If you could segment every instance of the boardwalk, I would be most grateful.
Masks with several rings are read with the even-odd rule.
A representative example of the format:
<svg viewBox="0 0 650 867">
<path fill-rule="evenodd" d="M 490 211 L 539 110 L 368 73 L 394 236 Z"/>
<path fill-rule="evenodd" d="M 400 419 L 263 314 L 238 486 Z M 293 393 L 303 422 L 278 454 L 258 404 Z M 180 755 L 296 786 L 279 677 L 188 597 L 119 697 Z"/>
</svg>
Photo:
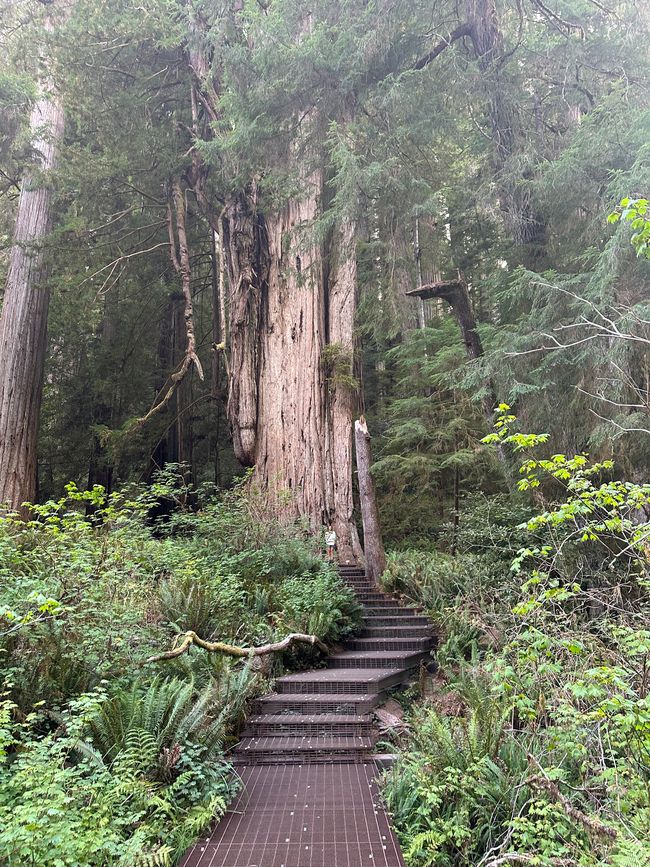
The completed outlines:
<svg viewBox="0 0 650 867">
<path fill-rule="evenodd" d="M 233 756 L 244 786 L 224 818 L 196 843 L 181 862 L 182 867 L 403 867 L 404 862 L 379 798 L 372 752 L 376 738 L 371 713 L 388 689 L 410 680 L 422 660 L 428 659 L 433 643 L 430 623 L 416 611 L 404 607 L 369 583 L 361 569 L 342 567 L 341 575 L 354 589 L 365 609 L 363 633 L 346 644 L 345 650 L 328 658 L 329 668 L 282 677 L 275 682 L 276 692 L 259 700 Z"/>
<path fill-rule="evenodd" d="M 402 867 L 403 863 L 398 846 L 379 801 L 376 786 L 373 782 L 374 766 L 360 763 L 342 763 L 331 765 L 267 765 L 242 768 L 243 790 L 229 812 L 210 835 L 202 838 L 182 863 L 184 867 L 315 867 L 358 867 L 363 864 L 381 867 Z"/>
</svg>

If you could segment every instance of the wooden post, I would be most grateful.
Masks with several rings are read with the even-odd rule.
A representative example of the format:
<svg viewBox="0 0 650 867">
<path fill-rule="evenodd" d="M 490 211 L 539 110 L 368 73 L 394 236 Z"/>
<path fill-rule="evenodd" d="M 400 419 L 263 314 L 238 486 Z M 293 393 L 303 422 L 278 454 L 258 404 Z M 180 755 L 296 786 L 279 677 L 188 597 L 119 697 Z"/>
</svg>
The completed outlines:
<svg viewBox="0 0 650 867">
<path fill-rule="evenodd" d="M 374 483 L 371 474 L 372 458 L 370 437 L 364 415 L 355 422 L 355 439 L 357 472 L 363 528 L 366 573 L 372 581 L 377 582 L 384 570 L 386 565 L 385 555 L 379 522 Z"/>
</svg>

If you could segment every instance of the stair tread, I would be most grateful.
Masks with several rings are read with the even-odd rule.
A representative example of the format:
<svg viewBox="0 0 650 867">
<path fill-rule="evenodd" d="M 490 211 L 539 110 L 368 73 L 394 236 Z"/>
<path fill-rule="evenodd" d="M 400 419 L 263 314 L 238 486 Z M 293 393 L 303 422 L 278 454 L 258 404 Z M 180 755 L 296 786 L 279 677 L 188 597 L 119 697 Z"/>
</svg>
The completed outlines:
<svg viewBox="0 0 650 867">
<path fill-rule="evenodd" d="M 276 679 L 276 683 L 282 684 L 287 683 L 302 682 L 306 683 L 313 682 L 329 682 L 333 681 L 348 682 L 374 682 L 401 673 L 401 669 L 393 667 L 388 667 L 377 669 L 347 669 L 343 670 L 339 669 L 321 669 L 283 676 Z"/>
<path fill-rule="evenodd" d="M 254 715 L 248 718 L 247 722 L 257 724 L 261 723 L 274 724 L 309 724 L 313 723 L 334 724 L 344 724 L 367 723 L 373 719 L 370 714 L 352 714 L 348 715 L 327 713 L 323 714 L 274 714 L 270 713 Z"/>
<path fill-rule="evenodd" d="M 383 651 L 375 650 L 353 650 L 345 651 L 330 655 L 328 659 L 332 660 L 341 659 L 358 659 L 362 660 L 367 659 L 377 659 L 382 660 L 406 658 L 413 656 L 419 655 L 421 651 L 415 650 L 401 649 L 403 650 L 387 650 Z"/>
<path fill-rule="evenodd" d="M 246 737 L 242 739 L 235 748 L 236 751 L 258 750 L 283 752 L 299 750 L 304 751 L 331 749 L 371 749 L 373 745 L 373 739 L 367 736 L 347 736 L 330 735 L 320 736 L 294 736 L 290 737 L 274 736 Z"/>
<path fill-rule="evenodd" d="M 312 702 L 325 703 L 329 704 L 338 702 L 347 704 L 357 702 L 362 703 L 362 702 L 376 697 L 377 693 L 353 693 L 302 693 L 298 694 L 286 693 L 273 693 L 267 694 L 259 699 L 258 702 L 280 702 L 285 703 L 306 702 Z"/>
</svg>

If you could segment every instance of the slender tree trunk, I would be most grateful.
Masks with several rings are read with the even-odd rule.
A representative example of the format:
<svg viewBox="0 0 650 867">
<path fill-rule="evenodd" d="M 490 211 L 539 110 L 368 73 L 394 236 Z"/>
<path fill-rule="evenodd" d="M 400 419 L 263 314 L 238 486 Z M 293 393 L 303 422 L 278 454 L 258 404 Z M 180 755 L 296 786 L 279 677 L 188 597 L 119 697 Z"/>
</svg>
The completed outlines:
<svg viewBox="0 0 650 867">
<path fill-rule="evenodd" d="M 371 440 L 365 419 L 362 415 L 355 423 L 355 439 L 359 494 L 363 528 L 364 550 L 366 573 L 374 583 L 378 581 L 386 566 L 386 560 L 382 539 L 377 506 L 374 483 L 371 473 L 372 459 Z"/>
<path fill-rule="evenodd" d="M 120 284 L 116 284 L 104 298 L 104 309 L 100 328 L 101 342 L 103 350 L 101 356 L 102 374 L 100 378 L 99 389 L 95 390 L 91 412 L 91 423 L 96 429 L 93 431 L 88 473 L 88 489 L 92 489 L 94 485 L 102 485 L 107 496 L 112 492 L 113 460 L 102 439 L 101 432 L 97 431 L 97 427 L 110 429 L 113 425 L 113 415 L 114 397 L 112 389 L 108 392 L 107 383 L 111 382 L 111 359 L 113 354 L 115 331 L 116 308 Z M 96 514 L 97 506 L 87 503 L 86 515 Z"/>
<path fill-rule="evenodd" d="M 64 132 L 64 116 L 60 96 L 54 92 L 51 81 L 44 81 L 42 94 L 35 104 L 30 119 L 33 149 L 36 156 L 34 168 L 26 173 L 22 182 L 0 323 L 0 502 L 19 509 L 23 502 L 36 500 L 38 431 L 42 394 L 49 297 L 45 243 L 52 226 L 52 207 L 53 193 L 50 174 L 56 165 L 57 151 Z"/>
</svg>

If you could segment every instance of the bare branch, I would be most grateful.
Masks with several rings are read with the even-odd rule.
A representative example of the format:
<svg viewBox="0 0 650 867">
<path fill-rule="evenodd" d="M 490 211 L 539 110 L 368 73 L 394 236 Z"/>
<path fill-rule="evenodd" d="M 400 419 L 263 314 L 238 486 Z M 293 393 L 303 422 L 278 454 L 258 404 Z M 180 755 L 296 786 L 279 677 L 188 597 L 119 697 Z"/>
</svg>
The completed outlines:
<svg viewBox="0 0 650 867">
<path fill-rule="evenodd" d="M 413 66 L 413 70 L 421 70 L 430 64 L 434 60 L 448 47 L 462 37 L 471 35 L 472 31 L 471 25 L 466 22 L 457 27 L 447 38 L 443 38 L 431 51 L 419 58 Z"/>
<path fill-rule="evenodd" d="M 618 835 L 616 829 L 604 824 L 596 817 L 588 815 L 576 807 L 561 793 L 557 784 L 550 779 L 535 757 L 529 753 L 527 757 L 529 765 L 538 769 L 540 773 L 527 779 L 527 784 L 532 787 L 547 794 L 551 800 L 561 806 L 567 816 L 577 822 L 591 835 L 615 841 Z"/>
</svg>

